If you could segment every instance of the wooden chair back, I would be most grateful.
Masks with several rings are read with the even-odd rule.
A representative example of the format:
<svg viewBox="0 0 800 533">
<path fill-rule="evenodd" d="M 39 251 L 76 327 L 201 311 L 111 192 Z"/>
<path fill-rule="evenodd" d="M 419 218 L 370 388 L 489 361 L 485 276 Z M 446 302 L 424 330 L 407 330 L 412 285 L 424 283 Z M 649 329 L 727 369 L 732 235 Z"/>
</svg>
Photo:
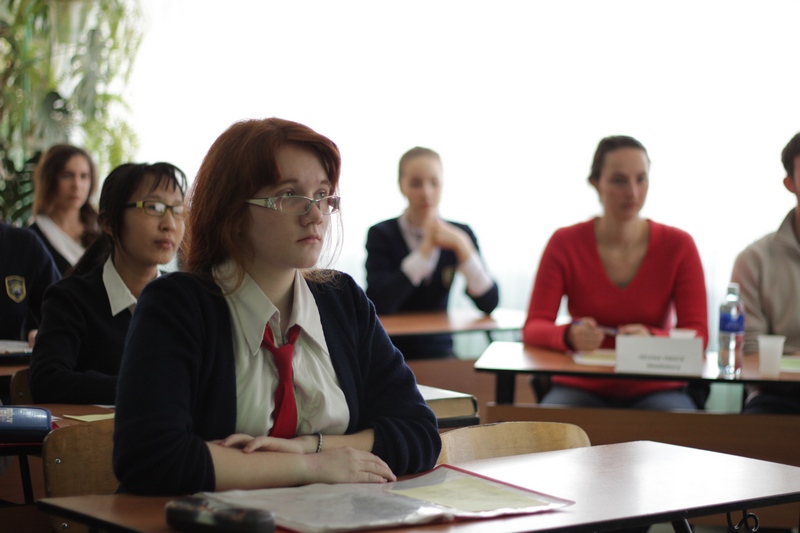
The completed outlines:
<svg viewBox="0 0 800 533">
<path fill-rule="evenodd" d="M 577 425 L 553 422 L 529 422 L 504 422 L 459 428 L 441 434 L 442 448 L 437 463 L 457 463 L 481 459 L 564 449 L 591 446 L 590 441 L 586 433 Z"/>
<path fill-rule="evenodd" d="M 12 405 L 29 405 L 33 403 L 29 380 L 30 374 L 29 368 L 24 368 L 14 372 L 11 378 L 10 385 L 10 401 Z"/>
<path fill-rule="evenodd" d="M 48 434 L 43 443 L 42 454 L 46 497 L 114 494 L 120 485 L 113 472 L 112 461 L 114 419 L 93 422 L 85 422 L 57 429 Z M 86 531 L 81 525 L 53 516 L 53 525 L 58 530 L 69 528 L 69 531 Z"/>
</svg>

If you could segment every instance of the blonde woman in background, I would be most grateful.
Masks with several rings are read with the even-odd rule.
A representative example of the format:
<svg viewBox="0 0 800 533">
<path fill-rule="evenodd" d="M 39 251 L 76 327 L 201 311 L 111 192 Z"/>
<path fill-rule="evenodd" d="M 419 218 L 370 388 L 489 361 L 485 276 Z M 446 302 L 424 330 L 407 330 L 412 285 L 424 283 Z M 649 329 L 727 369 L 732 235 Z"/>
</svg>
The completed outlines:
<svg viewBox="0 0 800 533">
<path fill-rule="evenodd" d="M 372 300 L 379 314 L 420 311 L 442 311 L 447 310 L 451 286 L 456 272 L 461 272 L 466 281 L 466 293 L 478 309 L 488 314 L 497 307 L 499 300 L 498 284 L 489 276 L 480 255 L 477 238 L 469 226 L 441 218 L 439 211 L 443 182 L 443 169 L 440 154 L 428 148 L 414 147 L 400 158 L 398 183 L 401 192 L 409 204 L 400 217 L 381 222 L 369 228 L 366 245 L 367 296 Z M 391 339 L 407 359 L 445 358 L 453 356 L 453 342 L 450 334 L 423 336 L 406 336 Z"/>
</svg>

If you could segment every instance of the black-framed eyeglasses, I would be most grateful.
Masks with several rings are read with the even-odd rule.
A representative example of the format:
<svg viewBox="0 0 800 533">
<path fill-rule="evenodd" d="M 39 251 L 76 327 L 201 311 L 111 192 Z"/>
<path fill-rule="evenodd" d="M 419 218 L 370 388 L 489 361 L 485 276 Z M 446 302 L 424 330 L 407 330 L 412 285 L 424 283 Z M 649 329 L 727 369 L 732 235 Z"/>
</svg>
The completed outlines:
<svg viewBox="0 0 800 533">
<path fill-rule="evenodd" d="M 159 201 L 144 200 L 133 203 L 126 204 L 125 207 L 130 208 L 134 207 L 139 208 L 147 215 L 155 217 L 162 217 L 166 214 L 167 210 L 171 210 L 174 217 L 179 218 L 183 216 L 185 211 L 185 205 L 169 205 Z"/>
<path fill-rule="evenodd" d="M 246 200 L 246 203 L 278 211 L 286 214 L 299 216 L 307 214 L 314 203 L 318 208 L 323 215 L 329 215 L 338 212 L 340 205 L 340 196 L 328 196 L 316 199 L 309 198 L 304 196 L 294 195 L 262 198 L 253 198 Z"/>
</svg>

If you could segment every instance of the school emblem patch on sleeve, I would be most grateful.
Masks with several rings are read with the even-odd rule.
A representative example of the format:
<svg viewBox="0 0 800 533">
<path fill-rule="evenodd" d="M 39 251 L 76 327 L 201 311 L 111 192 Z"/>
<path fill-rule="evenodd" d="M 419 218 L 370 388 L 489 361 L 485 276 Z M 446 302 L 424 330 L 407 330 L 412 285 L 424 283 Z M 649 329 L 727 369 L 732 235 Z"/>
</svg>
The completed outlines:
<svg viewBox="0 0 800 533">
<path fill-rule="evenodd" d="M 457 269 L 453 266 L 448 266 L 443 268 L 441 275 L 442 284 L 445 288 L 449 289 L 453 282 L 455 275 Z"/>
<path fill-rule="evenodd" d="M 25 279 L 20 276 L 13 275 L 5 277 L 5 285 L 7 294 L 12 301 L 19 303 L 25 299 L 26 295 L 26 290 Z"/>
</svg>

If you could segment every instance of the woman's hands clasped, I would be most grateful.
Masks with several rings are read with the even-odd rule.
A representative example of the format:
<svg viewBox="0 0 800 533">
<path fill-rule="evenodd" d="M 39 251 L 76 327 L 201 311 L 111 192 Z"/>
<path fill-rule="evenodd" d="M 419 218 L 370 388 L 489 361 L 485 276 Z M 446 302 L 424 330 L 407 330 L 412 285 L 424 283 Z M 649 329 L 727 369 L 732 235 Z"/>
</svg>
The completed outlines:
<svg viewBox="0 0 800 533">
<path fill-rule="evenodd" d="M 460 228 L 439 218 L 435 214 L 428 219 L 423 227 L 423 241 L 420 248 L 426 255 L 429 251 L 435 247 L 451 250 L 456 254 L 459 265 L 467 260 L 471 254 L 476 250 L 469 236 Z"/>
<path fill-rule="evenodd" d="M 256 451 L 265 451 L 302 454 L 313 453 L 316 451 L 317 443 L 317 435 L 311 435 L 295 437 L 291 439 L 287 439 L 265 436 L 253 436 L 245 434 L 234 434 L 215 442 L 221 446 L 232 448 L 239 448 L 245 453 L 250 453 Z"/>
</svg>

